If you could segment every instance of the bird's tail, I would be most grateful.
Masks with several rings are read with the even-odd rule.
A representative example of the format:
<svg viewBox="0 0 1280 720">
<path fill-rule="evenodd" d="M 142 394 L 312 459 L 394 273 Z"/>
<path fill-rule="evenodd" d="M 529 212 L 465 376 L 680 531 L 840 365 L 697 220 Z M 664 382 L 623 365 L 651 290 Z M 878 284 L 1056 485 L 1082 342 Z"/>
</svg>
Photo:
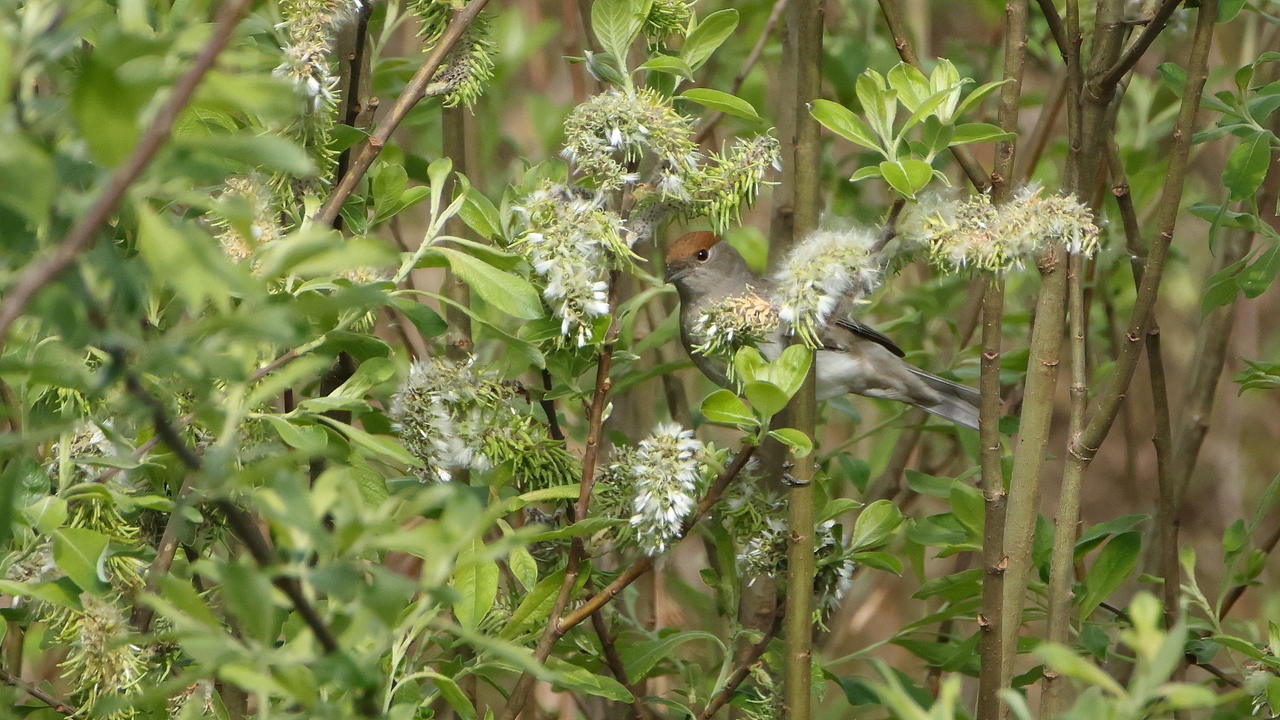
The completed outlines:
<svg viewBox="0 0 1280 720">
<path fill-rule="evenodd" d="M 910 367 L 911 372 L 923 380 L 938 395 L 933 403 L 912 403 L 928 412 L 963 426 L 977 430 L 979 422 L 980 395 L 978 391 L 966 386 L 935 376 L 914 367 Z"/>
</svg>

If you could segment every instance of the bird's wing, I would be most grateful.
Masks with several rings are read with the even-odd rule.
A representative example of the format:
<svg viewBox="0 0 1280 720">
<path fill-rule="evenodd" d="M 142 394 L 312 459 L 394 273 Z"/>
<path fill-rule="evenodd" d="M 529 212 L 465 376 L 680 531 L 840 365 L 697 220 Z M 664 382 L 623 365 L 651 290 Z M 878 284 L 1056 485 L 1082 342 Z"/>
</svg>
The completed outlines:
<svg viewBox="0 0 1280 720">
<path fill-rule="evenodd" d="M 841 319 L 835 321 L 835 325 L 848 331 L 858 337 L 878 344 L 885 348 L 898 357 L 905 357 L 905 352 L 888 337 L 867 325 L 852 319 Z"/>
</svg>

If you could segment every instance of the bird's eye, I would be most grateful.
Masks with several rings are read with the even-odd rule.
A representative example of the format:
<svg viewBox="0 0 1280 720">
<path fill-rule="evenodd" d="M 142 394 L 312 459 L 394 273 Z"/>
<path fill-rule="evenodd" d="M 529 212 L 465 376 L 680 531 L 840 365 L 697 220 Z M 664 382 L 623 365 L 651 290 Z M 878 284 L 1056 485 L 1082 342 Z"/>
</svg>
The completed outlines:
<svg viewBox="0 0 1280 720">
<path fill-rule="evenodd" d="M 708 249 L 700 249 L 696 254 L 697 260 L 702 261 L 706 261 L 709 256 Z"/>
</svg>

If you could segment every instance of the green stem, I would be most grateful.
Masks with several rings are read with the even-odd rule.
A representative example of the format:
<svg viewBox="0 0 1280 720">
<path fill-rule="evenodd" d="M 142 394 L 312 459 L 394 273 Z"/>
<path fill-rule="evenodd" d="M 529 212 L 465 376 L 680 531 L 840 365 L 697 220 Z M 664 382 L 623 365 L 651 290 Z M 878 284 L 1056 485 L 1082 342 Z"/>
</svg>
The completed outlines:
<svg viewBox="0 0 1280 720">
<path fill-rule="evenodd" d="M 784 619 L 785 647 L 784 706 L 788 719 L 807 720 L 811 717 L 811 689 L 813 576 L 815 571 L 814 542 L 814 464 L 812 459 L 799 459 L 792 470 L 793 485 L 789 500 L 790 543 L 788 553 L 787 600 Z M 795 132 L 790 155 L 794 170 L 791 191 L 793 220 L 790 244 L 794 245 L 818 226 L 820 141 L 818 123 L 808 114 L 807 105 L 819 95 L 823 21 L 823 0 L 792 0 L 788 7 L 788 30 L 791 50 L 794 54 L 791 107 L 786 110 L 795 117 Z M 789 423 L 810 437 L 815 437 L 816 414 L 816 360 L 805 381 L 786 409 Z"/>
</svg>

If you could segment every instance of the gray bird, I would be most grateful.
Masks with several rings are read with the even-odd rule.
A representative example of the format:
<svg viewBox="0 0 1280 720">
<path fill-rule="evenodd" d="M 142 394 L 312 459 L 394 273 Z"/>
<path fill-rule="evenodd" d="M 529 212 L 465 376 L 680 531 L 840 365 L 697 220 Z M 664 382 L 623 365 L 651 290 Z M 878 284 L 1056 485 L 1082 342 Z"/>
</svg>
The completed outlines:
<svg viewBox="0 0 1280 720">
<path fill-rule="evenodd" d="M 854 319 L 840 317 L 818 331 L 822 347 L 816 352 L 817 398 L 823 400 L 849 393 L 904 402 L 963 426 L 978 429 L 979 394 L 976 390 L 929 374 L 900 359 L 905 353 L 887 337 Z M 765 299 L 773 296 L 774 283 L 753 273 L 739 253 L 713 233 L 705 231 L 686 234 L 671 244 L 664 261 L 666 280 L 676 286 L 681 300 L 680 326 L 682 343 L 696 366 L 717 385 L 728 386 L 726 361 L 693 351 L 706 339 L 697 335 L 698 319 L 709 303 L 754 292 Z M 786 345 L 781 328 L 757 347 L 768 359 L 775 359 Z"/>
</svg>

